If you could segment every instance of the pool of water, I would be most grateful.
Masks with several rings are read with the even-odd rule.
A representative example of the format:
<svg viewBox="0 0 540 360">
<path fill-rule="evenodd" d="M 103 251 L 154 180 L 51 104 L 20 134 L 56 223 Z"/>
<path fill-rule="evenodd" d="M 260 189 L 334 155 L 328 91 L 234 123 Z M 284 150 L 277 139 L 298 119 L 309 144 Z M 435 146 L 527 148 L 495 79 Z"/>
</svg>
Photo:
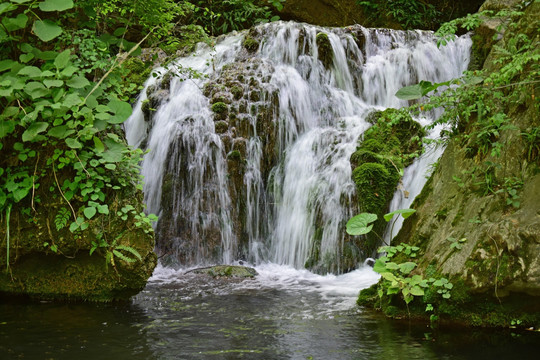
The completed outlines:
<svg viewBox="0 0 540 360">
<path fill-rule="evenodd" d="M 390 321 L 380 315 L 356 306 L 355 301 L 358 291 L 377 281 L 378 276 L 368 267 L 340 276 L 318 276 L 307 271 L 269 264 L 257 267 L 259 274 L 255 279 L 237 280 L 215 279 L 178 270 L 159 267 L 145 289 L 128 303 L 116 304 L 81 304 L 34 302 L 0 302 L 0 359 L 301 359 L 536 359 L 540 348 L 540 337 L 538 333 L 513 333 L 509 330 L 495 331 L 468 329 L 430 329 L 427 325 Z"/>
</svg>

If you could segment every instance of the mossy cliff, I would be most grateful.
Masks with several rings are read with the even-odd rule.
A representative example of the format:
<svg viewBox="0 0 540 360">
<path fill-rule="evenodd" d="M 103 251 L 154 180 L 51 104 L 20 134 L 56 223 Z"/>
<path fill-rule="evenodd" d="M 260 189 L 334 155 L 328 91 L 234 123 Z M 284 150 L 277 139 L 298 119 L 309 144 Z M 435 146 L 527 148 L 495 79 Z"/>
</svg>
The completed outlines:
<svg viewBox="0 0 540 360">
<path fill-rule="evenodd" d="M 22 295 L 37 299 L 56 300 L 107 301 L 126 299 L 142 290 L 157 263 L 157 257 L 153 251 L 154 241 L 151 226 L 146 223 L 136 225 L 135 215 L 143 211 L 142 194 L 134 185 L 108 195 L 109 215 L 97 214 L 87 221 L 88 227 L 83 231 L 77 230 L 73 233 L 69 230 L 72 214 L 67 212 L 66 226 L 57 228 L 59 209 L 68 207 L 64 199 L 49 188 L 56 189 L 56 181 L 52 173 L 50 176 L 42 179 L 32 198 L 17 204 L 11 209 L 9 225 L 9 259 L 6 244 L 7 216 L 0 217 L 0 262 L 3 268 L 0 273 L 0 295 Z M 133 254 L 122 249 L 124 246 L 133 249 L 142 257 L 129 263 L 121 259 L 115 252 L 128 258 L 135 259 Z M 63 181 L 67 176 L 60 170 L 57 175 L 59 181 Z M 101 245 L 90 254 L 94 242 Z M 121 211 L 127 205 L 132 206 L 129 211 Z M 77 199 L 72 199 L 72 204 L 77 208 Z M 116 216 L 119 210 L 123 216 Z"/>
<path fill-rule="evenodd" d="M 446 149 L 429 181 L 411 206 L 418 212 L 406 220 L 393 244 L 407 243 L 420 248 L 415 274 L 431 277 L 443 276 L 453 283 L 451 297 L 438 303 L 438 314 L 442 321 L 456 321 L 471 325 L 488 326 L 510 326 L 513 321 L 522 326 L 540 328 L 540 122 L 538 97 L 540 90 L 537 84 L 522 89 L 524 94 L 496 111 L 504 112 L 508 121 L 489 137 L 489 141 L 483 141 L 483 120 L 475 116 L 459 126 L 460 134 L 451 137 Z M 497 72 L 501 67 L 501 49 L 511 45 L 518 37 L 532 39 L 529 52 L 540 53 L 539 35 L 540 3 L 530 2 L 514 26 L 508 28 L 495 48 L 490 51 L 483 65 L 488 72 Z M 362 291 L 359 302 L 364 305 L 380 306 L 376 294 L 371 290 Z M 530 63 L 512 79 L 512 84 L 520 84 L 538 65 Z M 425 303 L 430 303 L 430 298 L 416 298 L 409 306 L 416 309 L 420 315 L 424 314 Z M 403 301 L 383 301 L 383 310 L 390 314 L 404 305 Z M 511 85 L 502 89 L 510 97 L 515 90 Z"/>
<path fill-rule="evenodd" d="M 359 200 L 359 212 L 365 212 L 377 214 L 380 219 L 375 223 L 373 232 L 366 235 L 364 239 L 357 244 L 366 256 L 372 256 L 380 242 L 378 235 L 382 237 L 386 224 L 382 216 L 386 213 L 394 193 L 399 187 L 402 172 L 422 150 L 422 139 L 425 134 L 424 129 L 408 115 L 395 109 L 389 109 L 373 113 L 367 119 L 374 125 L 361 137 L 357 150 L 351 157 L 351 164 L 353 168 L 352 176 L 357 188 L 357 196 Z"/>
</svg>

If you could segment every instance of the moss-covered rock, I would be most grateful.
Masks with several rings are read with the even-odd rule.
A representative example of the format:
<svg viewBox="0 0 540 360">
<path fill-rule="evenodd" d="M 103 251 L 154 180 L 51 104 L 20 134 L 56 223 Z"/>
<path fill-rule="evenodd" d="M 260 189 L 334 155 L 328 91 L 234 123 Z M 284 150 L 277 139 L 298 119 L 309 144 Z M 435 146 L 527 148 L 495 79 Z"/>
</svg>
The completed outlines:
<svg viewBox="0 0 540 360">
<path fill-rule="evenodd" d="M 329 69 L 332 65 L 334 55 L 331 43 L 326 33 L 321 32 L 316 35 L 316 42 L 318 53 L 318 59 L 321 61 L 325 68 Z"/>
<path fill-rule="evenodd" d="M 243 47 L 250 52 L 255 52 L 259 47 L 259 41 L 249 36 L 248 36 L 243 40 L 242 45 Z"/>
<path fill-rule="evenodd" d="M 31 204 L 29 199 L 15 205 L 11 211 L 9 231 L 9 259 L 5 240 L 0 243 L 0 262 L 5 265 L 9 262 L 9 269 L 0 273 L 0 293 L 8 295 L 23 295 L 38 299 L 57 300 L 98 301 L 102 302 L 126 299 L 142 290 L 157 263 L 157 255 L 153 252 L 154 244 L 153 229 L 146 222 L 136 225 L 135 215 L 143 211 L 142 193 L 133 186 L 116 192 L 109 191 L 107 201 L 109 214 L 97 214 L 90 219 L 85 220 L 88 225 L 87 230 L 71 232 L 68 227 L 72 220 L 68 218 L 65 226 L 57 226 L 60 209 L 69 207 L 59 194 L 48 190 L 57 186 L 53 176 L 48 178 L 42 178 L 35 194 L 41 201 Z M 0 239 L 6 239 L 7 222 L 3 216 L 0 220 Z M 133 211 L 129 211 L 124 221 L 117 213 L 126 205 L 133 205 Z M 132 252 L 124 250 L 127 248 L 134 250 L 142 257 L 139 261 Z M 78 201 L 75 197 L 71 201 L 75 209 L 79 207 Z M 61 170 L 57 175 L 61 180 L 65 175 Z M 89 254 L 95 243 L 100 245 Z M 133 259 L 126 262 L 122 257 Z"/>
<path fill-rule="evenodd" d="M 258 275 L 258 272 L 253 268 L 244 266 L 232 265 L 218 265 L 214 266 L 196 269 L 189 271 L 198 274 L 204 274 L 209 275 L 213 277 L 241 278 L 252 278 Z"/>
<path fill-rule="evenodd" d="M 379 235 L 384 231 L 386 223 L 381 216 L 386 212 L 389 203 L 399 183 L 401 171 L 412 162 L 413 158 L 422 151 L 421 139 L 426 135 L 424 129 L 407 114 L 394 109 L 371 113 L 368 118 L 374 125 L 364 134 L 355 153 L 351 157 L 351 164 L 353 168 L 352 176 L 357 188 L 357 194 L 360 212 L 376 213 L 380 218 L 374 225 L 374 233 L 368 234 L 363 241 L 357 241 L 357 247 L 369 256 L 373 253 L 380 241 Z"/>
</svg>

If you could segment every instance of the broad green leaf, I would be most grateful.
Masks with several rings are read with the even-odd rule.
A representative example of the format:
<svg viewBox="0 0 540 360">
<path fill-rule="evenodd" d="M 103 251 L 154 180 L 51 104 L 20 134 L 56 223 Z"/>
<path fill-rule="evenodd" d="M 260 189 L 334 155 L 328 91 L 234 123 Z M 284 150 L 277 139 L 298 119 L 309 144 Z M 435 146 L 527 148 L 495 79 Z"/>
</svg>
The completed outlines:
<svg viewBox="0 0 540 360">
<path fill-rule="evenodd" d="M 397 214 L 401 214 L 404 219 L 406 219 L 414 213 L 417 211 L 414 209 L 399 209 L 392 212 L 385 214 L 384 217 L 385 221 L 389 222 L 393 217 L 393 216 Z"/>
<path fill-rule="evenodd" d="M 19 14 L 14 18 L 5 18 L 2 22 L 2 23 L 5 27 L 7 31 L 11 32 L 25 28 L 28 20 L 28 16 L 24 14 Z"/>
<path fill-rule="evenodd" d="M 33 31 L 42 41 L 47 42 L 57 37 L 62 34 L 62 28 L 53 22 L 49 20 L 38 20 L 34 22 Z"/>
<path fill-rule="evenodd" d="M 62 139 L 75 133 L 75 131 L 71 129 L 70 129 L 65 125 L 60 125 L 62 126 L 57 126 L 52 128 L 48 131 L 48 135 L 53 137 Z"/>
<path fill-rule="evenodd" d="M 72 106 L 79 105 L 82 103 L 82 99 L 78 94 L 72 93 L 67 95 L 62 103 L 62 105 L 66 107 L 71 108 Z"/>
<path fill-rule="evenodd" d="M 22 54 L 19 56 L 19 60 L 23 63 L 27 63 L 33 59 L 35 57 L 34 54 L 30 53 L 26 54 Z"/>
<path fill-rule="evenodd" d="M 2 2 L 4 3 L 0 3 L 0 14 L 4 13 L 5 12 L 12 11 L 18 8 L 14 5 L 9 3 L 10 2 Z"/>
<path fill-rule="evenodd" d="M 38 67 L 32 66 L 25 66 L 16 74 L 19 76 L 27 76 L 33 78 L 39 77 L 42 76 L 42 72 Z"/>
<path fill-rule="evenodd" d="M 59 69 L 64 69 L 67 65 L 69 62 L 70 57 L 71 53 L 70 50 L 66 50 L 61 53 L 57 55 L 54 61 L 54 65 Z"/>
<path fill-rule="evenodd" d="M 78 89 L 83 88 L 91 84 L 90 83 L 84 76 L 77 76 L 72 78 L 66 82 L 67 86 Z"/>
<path fill-rule="evenodd" d="M 393 282 L 396 281 L 397 281 L 397 279 L 394 274 L 393 274 L 389 272 L 384 272 L 380 275 L 385 279 Z"/>
<path fill-rule="evenodd" d="M 380 258 L 378 259 L 377 259 L 372 270 L 380 274 L 387 271 L 386 265 L 384 261 Z"/>
<path fill-rule="evenodd" d="M 0 189 L 0 208 L 3 207 L 7 198 L 7 195 L 3 192 L 1 188 Z"/>
<path fill-rule="evenodd" d="M 122 123 L 129 118 L 132 113 L 132 108 L 129 103 L 117 100 L 111 100 L 108 105 L 111 109 L 115 115 L 115 116 L 107 121 L 111 124 L 118 124 Z"/>
<path fill-rule="evenodd" d="M 482 83 L 484 80 L 484 78 L 476 76 L 472 76 L 464 78 L 464 82 L 469 85 L 476 85 Z"/>
<path fill-rule="evenodd" d="M 68 146 L 73 149 L 77 149 L 82 148 L 82 144 L 76 139 L 72 138 L 66 138 L 65 141 Z"/>
<path fill-rule="evenodd" d="M 83 212 L 84 212 L 84 215 L 89 219 L 90 219 L 96 214 L 97 210 L 95 207 L 86 207 Z"/>
<path fill-rule="evenodd" d="M 7 120 L 8 121 L 0 121 L 0 138 L 2 138 L 13 132 L 15 128 L 16 122 Z"/>
<path fill-rule="evenodd" d="M 413 262 L 407 262 L 399 264 L 399 266 L 400 272 L 405 275 L 409 274 L 416 266 L 417 264 Z"/>
<path fill-rule="evenodd" d="M 36 99 L 44 96 L 49 94 L 49 90 L 45 88 L 45 87 L 42 83 L 38 82 L 30 82 L 25 85 L 24 90 L 24 91 L 34 99 Z"/>
<path fill-rule="evenodd" d="M 106 205 L 99 205 L 97 206 L 98 210 L 99 213 L 107 215 L 108 213 L 109 215 L 109 210 L 108 205 L 104 204 Z"/>
<path fill-rule="evenodd" d="M 62 11 L 73 8 L 74 4 L 72 0 L 46 0 L 42 2 L 39 5 L 40 10 L 41 10 L 45 12 L 58 11 Z"/>
<path fill-rule="evenodd" d="M 353 235 L 361 235 L 369 233 L 374 226 L 369 224 L 377 220 L 377 215 L 369 213 L 362 213 L 355 216 L 348 221 L 346 225 L 346 230 L 348 234 Z"/>
<path fill-rule="evenodd" d="M 407 86 L 400 89 L 396 92 L 395 96 L 403 100 L 414 100 L 419 99 L 423 96 L 422 92 L 422 89 L 420 85 L 416 84 L 416 85 Z"/>
<path fill-rule="evenodd" d="M 117 36 L 121 36 L 125 34 L 127 30 L 125 27 L 121 27 L 117 28 L 114 32 L 113 35 L 119 37 Z"/>
<path fill-rule="evenodd" d="M 43 132 L 48 128 L 49 124 L 45 122 L 34 122 L 28 127 L 22 135 L 22 140 L 25 142 L 34 140 L 38 134 Z"/>
<path fill-rule="evenodd" d="M 16 63 L 15 61 L 11 60 L 3 60 L 1 61 L 0 62 L 0 72 L 11 69 Z"/>
<path fill-rule="evenodd" d="M 386 268 L 389 270 L 397 270 L 399 267 L 399 265 L 393 262 L 387 262 L 386 264 Z"/>
<path fill-rule="evenodd" d="M 98 137 L 94 136 L 93 138 L 94 144 L 94 149 L 96 153 L 102 153 L 105 149 L 103 143 Z"/>
<path fill-rule="evenodd" d="M 46 87 L 49 88 L 56 87 L 60 87 L 65 83 L 61 80 L 44 80 L 43 82 Z"/>
</svg>

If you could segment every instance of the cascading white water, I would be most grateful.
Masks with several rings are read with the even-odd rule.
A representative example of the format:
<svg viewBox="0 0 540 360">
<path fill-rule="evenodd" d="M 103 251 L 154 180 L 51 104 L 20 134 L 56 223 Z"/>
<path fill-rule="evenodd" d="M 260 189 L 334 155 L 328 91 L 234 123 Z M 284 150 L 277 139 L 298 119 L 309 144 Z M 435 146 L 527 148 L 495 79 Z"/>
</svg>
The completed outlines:
<svg viewBox="0 0 540 360">
<path fill-rule="evenodd" d="M 355 212 L 350 204 L 355 194 L 355 186 L 351 178 L 350 156 L 355 151 L 358 139 L 370 125 L 364 120 L 371 111 L 407 105 L 393 95 L 402 87 L 423 80 L 439 82 L 460 76 L 468 64 L 471 41 L 466 35 L 438 50 L 432 33 L 366 29 L 358 26 L 347 29 L 331 29 L 302 24 L 278 22 L 259 26 L 256 30 L 261 36 L 259 50 L 247 56 L 241 45 L 245 33 L 225 37 L 214 49 L 201 48 L 194 55 L 176 60 L 173 69 L 190 67 L 206 76 L 198 79 L 172 79 L 168 97 L 162 100 L 149 125 L 144 119 L 142 105 L 146 98 L 146 88 L 125 127 L 129 143 L 138 146 L 145 140 L 150 153 L 144 159 L 145 197 L 150 211 L 157 213 L 172 211 L 171 217 L 180 217 L 192 228 L 184 233 L 194 238 L 180 240 L 179 245 L 189 241 L 196 244 L 218 226 L 223 258 L 213 260 L 230 262 L 246 248 L 244 255 L 254 262 L 270 261 L 302 268 L 313 250 L 314 242 L 319 241 L 319 261 L 331 264 L 328 269 L 341 270 L 340 257 L 344 240 L 344 224 Z M 235 80 L 249 97 L 243 107 L 247 110 L 234 121 L 247 121 L 247 130 L 240 136 L 240 125 L 230 126 L 226 136 L 217 134 L 209 99 L 204 94 L 204 85 L 228 74 L 230 65 L 242 64 L 252 72 Z M 231 203 L 231 179 L 227 179 L 227 157 L 240 144 L 244 144 L 243 173 L 243 189 L 235 203 Z M 172 205 L 163 210 L 161 189 L 167 172 L 175 166 L 171 161 L 178 161 L 174 183 Z M 425 166 L 420 162 L 414 177 L 409 170 L 403 183 L 413 198 L 415 191 L 408 187 L 422 188 L 425 178 Z M 263 108 L 270 117 L 272 135 L 259 130 Z M 262 89 L 261 97 L 251 97 L 255 84 Z M 275 158 L 268 172 L 263 165 L 271 157 Z M 246 215 L 238 221 L 233 213 L 243 211 Z M 242 223 L 242 234 L 232 224 Z M 155 86 L 156 80 L 150 80 L 145 87 Z M 323 61 L 331 50 L 331 61 Z M 229 106 L 231 110 L 239 108 L 233 102 Z M 427 124 L 434 119 L 418 119 Z M 195 262 L 208 255 L 203 252 Z"/>
</svg>

